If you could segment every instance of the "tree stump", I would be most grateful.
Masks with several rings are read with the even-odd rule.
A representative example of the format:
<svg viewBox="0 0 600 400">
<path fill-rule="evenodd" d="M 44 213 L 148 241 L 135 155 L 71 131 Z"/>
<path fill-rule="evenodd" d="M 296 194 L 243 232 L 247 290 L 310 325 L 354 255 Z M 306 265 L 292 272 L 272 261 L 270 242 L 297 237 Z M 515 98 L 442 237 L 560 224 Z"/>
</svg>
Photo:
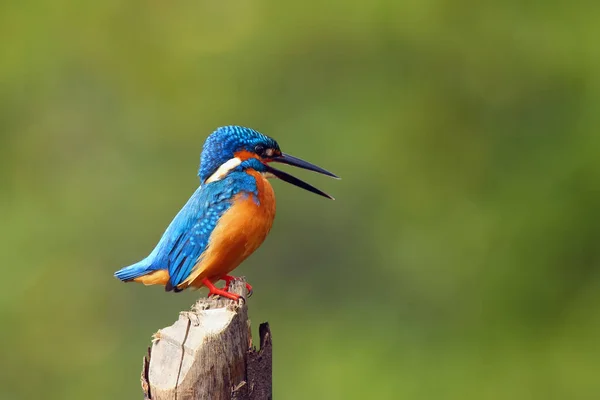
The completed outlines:
<svg viewBox="0 0 600 400">
<path fill-rule="evenodd" d="M 268 322 L 259 326 L 260 350 L 256 350 L 252 345 L 251 330 L 246 301 L 241 300 L 237 302 L 216 296 L 198 300 L 189 312 L 181 312 L 178 320 L 172 325 L 158 331 L 153 337 L 152 345 L 143 361 L 142 386 L 146 400 L 266 400 L 272 398 L 272 343 Z M 230 291 L 246 298 L 247 292 L 244 278 L 231 282 Z"/>
</svg>

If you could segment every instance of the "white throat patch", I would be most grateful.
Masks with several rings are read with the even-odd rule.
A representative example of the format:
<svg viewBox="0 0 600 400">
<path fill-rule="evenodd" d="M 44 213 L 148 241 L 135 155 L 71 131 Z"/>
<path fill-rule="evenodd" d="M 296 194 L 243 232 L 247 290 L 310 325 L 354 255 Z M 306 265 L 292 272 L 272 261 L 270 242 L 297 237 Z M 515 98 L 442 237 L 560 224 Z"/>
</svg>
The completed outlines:
<svg viewBox="0 0 600 400">
<path fill-rule="evenodd" d="M 225 177 L 228 173 L 239 166 L 243 162 L 239 157 L 234 157 L 221 165 L 205 182 L 207 184 L 213 182 L 218 181 Z"/>
</svg>

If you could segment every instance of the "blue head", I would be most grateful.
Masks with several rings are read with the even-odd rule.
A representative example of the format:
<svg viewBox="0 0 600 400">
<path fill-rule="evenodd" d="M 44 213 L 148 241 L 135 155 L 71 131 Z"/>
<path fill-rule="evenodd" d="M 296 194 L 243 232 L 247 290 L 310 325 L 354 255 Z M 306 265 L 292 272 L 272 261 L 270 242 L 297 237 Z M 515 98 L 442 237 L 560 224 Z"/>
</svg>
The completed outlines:
<svg viewBox="0 0 600 400">
<path fill-rule="evenodd" d="M 252 129 L 239 126 L 225 126 L 217 129 L 206 139 L 201 156 L 201 161 L 198 174 L 203 184 L 212 175 L 224 164 L 244 152 L 253 153 L 262 146 L 265 149 L 273 149 L 281 154 L 277 142 L 271 138 Z"/>
<path fill-rule="evenodd" d="M 337 178 L 335 175 L 317 166 L 292 156 L 282 153 L 277 142 L 273 139 L 252 129 L 239 126 L 225 126 L 217 129 L 206 139 L 201 156 L 200 168 L 198 174 L 202 184 L 208 184 L 221 179 L 229 173 L 235 170 L 253 169 L 269 177 L 276 177 L 318 194 L 331 198 L 332 197 L 306 183 L 282 171 L 277 170 L 269 165 L 270 162 L 279 162 L 310 170 Z"/>
</svg>

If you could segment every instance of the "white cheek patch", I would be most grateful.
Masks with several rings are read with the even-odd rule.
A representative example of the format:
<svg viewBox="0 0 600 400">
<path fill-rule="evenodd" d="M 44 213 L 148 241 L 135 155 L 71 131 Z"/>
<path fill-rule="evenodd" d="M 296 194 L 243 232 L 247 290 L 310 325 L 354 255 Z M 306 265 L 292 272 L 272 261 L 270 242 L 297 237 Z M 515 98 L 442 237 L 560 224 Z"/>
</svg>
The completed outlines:
<svg viewBox="0 0 600 400">
<path fill-rule="evenodd" d="M 225 177 L 231 171 L 239 166 L 243 162 L 239 157 L 234 157 L 221 165 L 205 182 L 207 184 L 213 182 L 218 181 Z"/>
</svg>

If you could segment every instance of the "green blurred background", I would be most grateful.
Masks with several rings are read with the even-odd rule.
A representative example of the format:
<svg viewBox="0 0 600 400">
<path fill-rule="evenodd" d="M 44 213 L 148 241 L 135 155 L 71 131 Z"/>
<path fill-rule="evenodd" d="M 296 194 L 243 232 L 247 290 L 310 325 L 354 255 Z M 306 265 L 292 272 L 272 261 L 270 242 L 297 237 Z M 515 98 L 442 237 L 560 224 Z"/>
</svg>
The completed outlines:
<svg viewBox="0 0 600 400">
<path fill-rule="evenodd" d="M 278 215 L 271 234 L 260 250 L 235 272 L 248 276 L 256 291 L 249 304 L 254 327 L 268 319 L 274 332 L 274 390 L 276 399 L 592 399 L 600 398 L 600 223 L 600 112 L 600 3 L 589 2 L 445 1 L 284 2 L 280 1 L 123 1 L 85 2 L 32 0 L 0 4 L 0 253 L 3 275 L 0 287 L 0 399 L 140 399 L 140 363 L 154 331 L 173 322 L 203 292 L 165 293 L 162 288 L 120 283 L 112 275 L 115 270 L 147 256 L 169 222 L 197 186 L 198 157 L 205 137 L 219 125 L 247 125 L 275 137 L 285 151 L 321 165 L 344 177 L 340 182 L 306 172 L 299 175 L 338 198 L 333 203 L 277 181 Z"/>
</svg>

